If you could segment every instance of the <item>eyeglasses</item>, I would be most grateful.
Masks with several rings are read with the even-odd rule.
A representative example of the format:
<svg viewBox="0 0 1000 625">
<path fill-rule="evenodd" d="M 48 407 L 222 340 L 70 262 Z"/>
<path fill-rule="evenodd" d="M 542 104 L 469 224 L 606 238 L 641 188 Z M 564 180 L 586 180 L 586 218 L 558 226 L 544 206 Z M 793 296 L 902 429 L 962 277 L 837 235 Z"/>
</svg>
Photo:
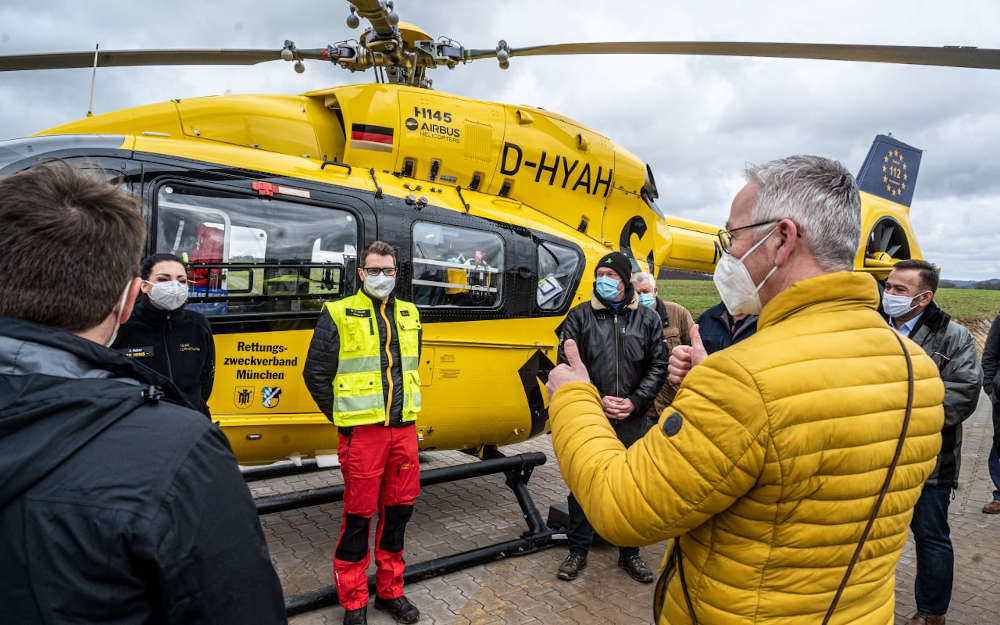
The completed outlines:
<svg viewBox="0 0 1000 625">
<path fill-rule="evenodd" d="M 368 276 L 376 276 L 380 273 L 386 276 L 391 277 L 396 274 L 396 267 L 386 267 L 382 268 L 376 267 L 365 267 L 361 269 L 366 272 Z"/>
<path fill-rule="evenodd" d="M 717 234 L 722 252 L 729 253 L 732 245 L 733 238 L 733 233 L 742 230 L 775 223 L 783 220 L 781 219 L 773 219 L 731 229 L 720 229 Z M 801 231 L 796 231 L 797 239 L 802 237 Z"/>
</svg>

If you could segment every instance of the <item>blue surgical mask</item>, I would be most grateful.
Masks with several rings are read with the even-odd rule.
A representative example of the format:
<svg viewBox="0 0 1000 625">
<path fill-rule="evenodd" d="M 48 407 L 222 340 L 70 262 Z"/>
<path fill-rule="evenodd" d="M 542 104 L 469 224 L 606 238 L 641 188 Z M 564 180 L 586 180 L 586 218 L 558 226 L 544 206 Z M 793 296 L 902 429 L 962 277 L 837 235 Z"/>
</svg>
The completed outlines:
<svg viewBox="0 0 1000 625">
<path fill-rule="evenodd" d="M 606 276 L 598 276 L 595 281 L 595 292 L 602 298 L 608 300 L 614 300 L 618 295 L 619 285 L 619 281 Z"/>
<path fill-rule="evenodd" d="M 638 298 L 639 304 L 645 306 L 649 308 L 655 308 L 655 295 L 651 293 L 642 293 L 644 294 L 639 294 Z"/>
</svg>

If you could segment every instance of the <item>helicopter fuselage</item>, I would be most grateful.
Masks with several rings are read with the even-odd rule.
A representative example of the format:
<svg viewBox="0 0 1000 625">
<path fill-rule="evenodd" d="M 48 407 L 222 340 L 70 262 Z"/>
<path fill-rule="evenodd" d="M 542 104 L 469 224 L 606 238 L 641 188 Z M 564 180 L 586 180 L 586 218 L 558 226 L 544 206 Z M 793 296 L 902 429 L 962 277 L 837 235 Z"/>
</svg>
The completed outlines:
<svg viewBox="0 0 1000 625">
<path fill-rule="evenodd" d="M 522 441 L 546 431 L 545 374 L 556 358 L 557 330 L 570 307 L 590 298 L 594 263 L 607 251 L 619 248 L 635 260 L 635 267 L 655 272 L 662 267 L 709 273 L 720 255 L 714 225 L 664 216 L 655 204 L 656 188 L 650 169 L 631 153 L 575 121 L 537 108 L 490 103 L 400 85 L 368 83 L 296 95 L 224 96 L 170 101 L 83 119 L 8 145 L 0 172 L 21 169 L 39 158 L 60 157 L 123 181 L 145 200 L 149 252 L 172 252 L 189 262 L 190 306 L 209 316 L 216 342 L 216 379 L 209 406 L 242 463 L 261 463 L 296 455 L 308 456 L 336 449 L 336 429 L 319 413 L 300 376 L 311 335 L 323 302 L 348 295 L 357 289 L 358 251 L 378 238 L 396 246 L 399 258 L 398 296 L 415 302 L 421 310 L 423 345 L 419 369 L 424 406 L 417 425 L 422 449 L 479 449 Z M 908 211 L 889 202 L 877 211 L 865 211 L 863 226 L 895 218 L 909 229 Z M 861 248 L 857 268 L 872 271 L 869 262 Z"/>
</svg>

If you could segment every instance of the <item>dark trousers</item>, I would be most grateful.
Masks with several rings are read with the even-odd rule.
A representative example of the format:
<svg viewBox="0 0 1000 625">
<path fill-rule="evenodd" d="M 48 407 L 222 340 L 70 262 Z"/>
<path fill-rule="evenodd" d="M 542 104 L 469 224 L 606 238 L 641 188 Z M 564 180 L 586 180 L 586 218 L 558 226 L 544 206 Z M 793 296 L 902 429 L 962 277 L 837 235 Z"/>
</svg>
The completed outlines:
<svg viewBox="0 0 1000 625">
<path fill-rule="evenodd" d="M 910 526 L 915 540 L 917 567 L 915 583 L 915 597 L 918 611 L 932 615 L 942 615 L 946 613 L 950 602 L 952 590 L 954 558 L 947 515 L 951 494 L 950 486 L 925 486 L 916 504 Z"/>
<path fill-rule="evenodd" d="M 569 518 L 567 532 L 567 536 L 570 554 L 574 554 L 586 557 L 594 537 L 594 531 L 574 496 L 571 493 L 568 497 L 568 506 Z M 619 547 L 619 557 L 623 558 L 639 554 L 639 547 Z"/>
<path fill-rule="evenodd" d="M 1000 404 L 994 403 L 992 407 L 993 427 L 993 447 L 988 458 L 988 467 L 990 476 L 995 488 L 993 492 L 993 499 L 1000 502 L 1000 457 L 998 457 L 998 450 L 1000 450 Z"/>
</svg>

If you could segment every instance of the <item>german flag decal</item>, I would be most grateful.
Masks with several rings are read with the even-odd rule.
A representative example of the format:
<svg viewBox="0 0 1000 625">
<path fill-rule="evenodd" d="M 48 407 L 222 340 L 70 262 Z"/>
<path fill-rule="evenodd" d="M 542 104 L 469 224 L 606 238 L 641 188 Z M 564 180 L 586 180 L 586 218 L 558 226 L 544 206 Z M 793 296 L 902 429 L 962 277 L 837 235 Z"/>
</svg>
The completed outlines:
<svg viewBox="0 0 1000 625">
<path fill-rule="evenodd" d="M 359 124 L 352 124 L 351 145 L 352 148 L 363 149 L 387 152 L 391 152 L 393 144 L 393 128 L 373 125 Z"/>
</svg>

